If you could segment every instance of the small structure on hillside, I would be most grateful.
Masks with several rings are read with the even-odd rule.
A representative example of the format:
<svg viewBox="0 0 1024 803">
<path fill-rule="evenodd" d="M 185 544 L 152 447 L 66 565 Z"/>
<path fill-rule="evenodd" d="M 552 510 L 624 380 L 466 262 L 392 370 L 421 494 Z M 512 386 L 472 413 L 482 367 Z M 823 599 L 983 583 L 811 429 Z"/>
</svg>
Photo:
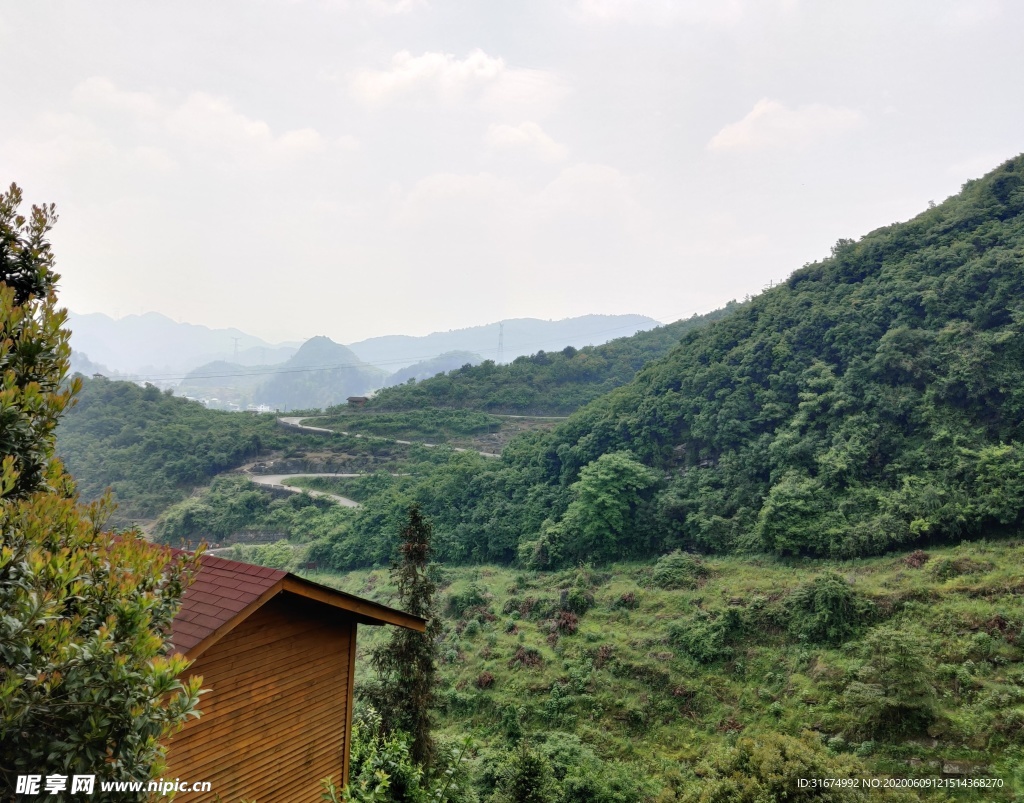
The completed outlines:
<svg viewBox="0 0 1024 803">
<path fill-rule="evenodd" d="M 167 777 L 211 782 L 211 792 L 188 797 L 197 801 L 253 799 L 294 803 L 321 801 L 320 779 L 331 776 L 339 786 L 347 783 L 357 625 L 394 625 L 424 632 L 426 622 L 421 618 L 311 582 L 285 572 L 203 554 L 198 575 L 183 596 L 183 604 L 173 623 L 173 648 L 195 661 L 186 674 L 203 676 L 202 715 L 169 740 Z"/>
<path fill-rule="evenodd" d="M 364 406 L 369 399 L 369 397 L 363 396 L 351 396 L 346 399 L 349 406 L 354 407 L 360 408 Z"/>
</svg>

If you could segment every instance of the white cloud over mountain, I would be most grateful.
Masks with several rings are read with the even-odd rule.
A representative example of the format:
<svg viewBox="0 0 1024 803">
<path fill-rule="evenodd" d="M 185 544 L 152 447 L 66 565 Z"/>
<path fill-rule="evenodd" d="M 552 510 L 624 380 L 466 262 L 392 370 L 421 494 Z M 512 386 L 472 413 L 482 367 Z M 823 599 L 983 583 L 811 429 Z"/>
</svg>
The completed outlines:
<svg viewBox="0 0 1024 803">
<path fill-rule="evenodd" d="M 777 101 L 765 98 L 758 101 L 750 112 L 739 121 L 726 125 L 713 136 L 706 146 L 713 152 L 748 151 L 806 146 L 826 137 L 851 130 L 863 124 L 863 115 L 857 110 L 820 104 L 814 104 L 790 108 Z"/>
</svg>

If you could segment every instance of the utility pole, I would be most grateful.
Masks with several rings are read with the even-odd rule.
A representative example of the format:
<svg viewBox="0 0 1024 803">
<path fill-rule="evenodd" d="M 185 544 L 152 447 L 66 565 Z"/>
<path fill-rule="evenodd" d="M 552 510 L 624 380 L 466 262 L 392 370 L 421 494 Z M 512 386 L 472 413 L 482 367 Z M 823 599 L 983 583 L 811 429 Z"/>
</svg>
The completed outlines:
<svg viewBox="0 0 1024 803">
<path fill-rule="evenodd" d="M 503 328 L 503 322 L 499 322 L 499 334 L 498 343 L 497 359 L 496 361 L 498 365 L 503 364 L 504 360 Z"/>
<path fill-rule="evenodd" d="M 238 361 L 239 349 L 239 345 L 240 337 L 232 337 L 234 344 L 234 355 L 233 360 L 236 364 Z"/>
</svg>

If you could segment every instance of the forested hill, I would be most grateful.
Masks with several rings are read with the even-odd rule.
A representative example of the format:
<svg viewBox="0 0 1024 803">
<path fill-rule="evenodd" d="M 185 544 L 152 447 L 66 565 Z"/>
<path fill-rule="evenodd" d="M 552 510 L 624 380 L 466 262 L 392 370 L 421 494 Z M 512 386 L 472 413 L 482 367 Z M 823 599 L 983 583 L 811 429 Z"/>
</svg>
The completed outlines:
<svg viewBox="0 0 1024 803">
<path fill-rule="evenodd" d="M 830 258 L 797 271 L 787 281 L 711 327 L 691 332 L 669 356 L 643 369 L 634 382 L 583 410 L 544 445 L 547 483 L 575 481 L 585 465 L 625 449 L 670 477 L 657 496 L 658 540 L 718 551 L 744 547 L 781 553 L 865 554 L 929 536 L 966 536 L 993 524 L 1020 524 L 1024 502 L 1024 158 L 1020 155 L 909 222 L 877 230 L 858 242 L 839 241 Z M 552 526 L 548 548 L 559 554 L 583 554 L 587 538 L 574 526 Z"/>
<path fill-rule="evenodd" d="M 118 506 L 111 523 L 120 527 L 136 520 L 154 517 L 168 506 L 188 496 L 195 486 L 207 483 L 213 476 L 296 441 L 296 437 L 277 425 L 274 415 L 255 415 L 208 410 L 201 404 L 160 392 L 156 387 L 99 378 L 85 379 L 75 405 L 64 416 L 57 430 L 57 452 L 74 479 L 84 501 L 93 501 L 111 488 Z"/>
<path fill-rule="evenodd" d="M 680 547 L 720 553 L 743 550 L 842 557 L 878 553 L 901 544 L 970 536 L 1022 525 L 1024 494 L 1024 157 L 1018 157 L 907 223 L 876 230 L 858 242 L 839 241 L 831 257 L 798 270 L 786 281 L 708 326 L 694 328 L 669 355 L 644 367 L 632 382 L 589 404 L 552 432 L 513 440 L 496 466 L 461 455 L 401 491 L 366 499 L 355 529 L 335 551 L 338 567 L 372 563 L 378 518 L 414 499 L 433 518 L 446 559 L 512 560 L 543 567 L 657 554 Z"/>
<path fill-rule="evenodd" d="M 667 354 L 685 333 L 724 317 L 739 305 L 732 301 L 725 308 L 594 346 L 577 349 L 571 346 L 556 352 L 539 352 L 533 355 L 519 357 L 507 365 L 497 365 L 489 360 L 477 365 L 465 365 L 457 370 L 416 383 L 387 388 L 379 392 L 367 406 L 381 411 L 400 411 L 436 407 L 471 409 L 497 413 L 564 414 L 572 412 L 603 394 L 630 381 L 643 364 Z"/>
</svg>

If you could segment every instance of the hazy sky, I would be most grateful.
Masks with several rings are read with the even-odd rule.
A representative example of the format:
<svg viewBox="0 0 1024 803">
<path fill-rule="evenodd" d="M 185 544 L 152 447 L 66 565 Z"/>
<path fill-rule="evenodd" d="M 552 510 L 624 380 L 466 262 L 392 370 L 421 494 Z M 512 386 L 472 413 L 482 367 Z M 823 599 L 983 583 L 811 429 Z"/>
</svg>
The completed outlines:
<svg viewBox="0 0 1024 803">
<path fill-rule="evenodd" d="M 587 313 L 642 313 L 666 322 L 740 298 L 827 254 L 833 242 L 912 216 L 1023 149 L 1024 2 L 987 0 L 258 0 L 38 2 L 0 0 L 0 42 L 5 78 L 0 85 L 0 181 L 20 183 L 31 202 L 56 201 L 62 218 L 52 234 L 62 275 L 62 302 L 76 311 L 121 315 L 153 310 L 190 323 L 237 327 L 273 341 L 325 334 L 343 343 L 388 333 L 422 334 L 516 317 L 560 318 Z"/>
</svg>

